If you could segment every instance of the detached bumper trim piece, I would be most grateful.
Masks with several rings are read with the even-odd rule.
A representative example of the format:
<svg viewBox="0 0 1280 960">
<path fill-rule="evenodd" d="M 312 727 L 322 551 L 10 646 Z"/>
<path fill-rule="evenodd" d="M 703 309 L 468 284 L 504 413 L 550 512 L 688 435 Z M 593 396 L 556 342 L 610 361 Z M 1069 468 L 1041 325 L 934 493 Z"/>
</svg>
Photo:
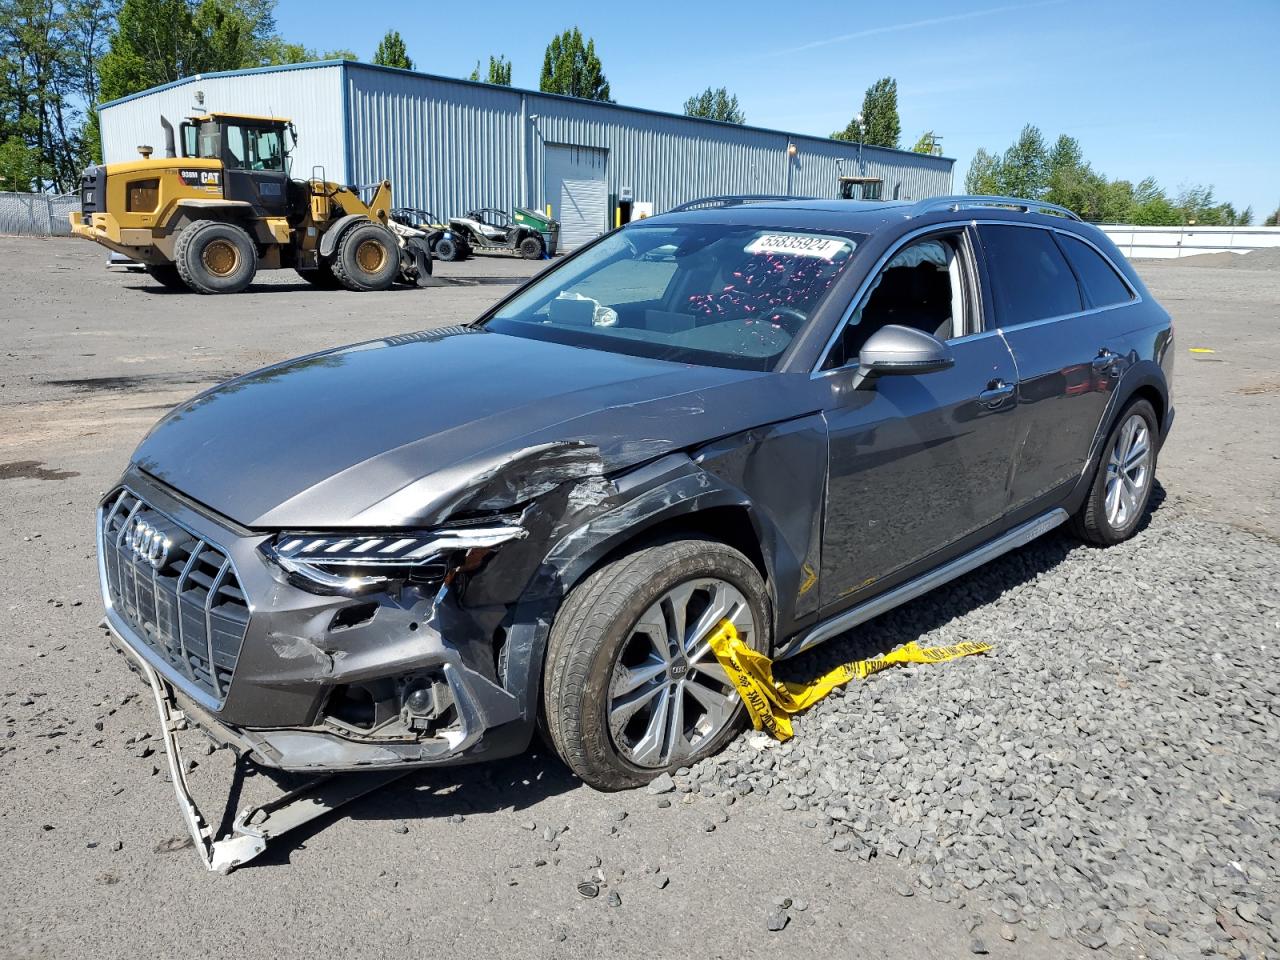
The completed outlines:
<svg viewBox="0 0 1280 960">
<path fill-rule="evenodd" d="M 244 809 L 235 818 L 230 835 L 218 839 L 195 802 L 186 780 L 185 769 L 176 735 L 187 719 L 177 702 L 171 689 L 150 664 L 125 643 L 121 647 L 134 661 L 151 687 L 160 722 L 170 776 L 182 816 L 199 855 L 207 869 L 224 875 L 265 852 L 269 840 L 314 820 L 411 772 L 412 768 L 357 775 L 331 775 L 318 778 L 263 805 Z"/>
</svg>

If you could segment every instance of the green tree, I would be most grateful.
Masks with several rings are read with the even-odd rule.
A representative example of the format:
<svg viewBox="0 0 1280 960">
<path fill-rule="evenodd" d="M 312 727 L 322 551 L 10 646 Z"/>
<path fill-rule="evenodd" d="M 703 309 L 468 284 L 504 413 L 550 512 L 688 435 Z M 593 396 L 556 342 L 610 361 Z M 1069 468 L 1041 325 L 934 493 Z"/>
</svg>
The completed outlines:
<svg viewBox="0 0 1280 960">
<path fill-rule="evenodd" d="M 897 107 L 897 81 L 890 77 L 884 77 L 872 84 L 865 93 L 860 117 L 853 118 L 844 130 L 833 133 L 831 138 L 849 141 L 858 140 L 869 145 L 897 148 L 900 142 L 901 125 Z"/>
<path fill-rule="evenodd" d="M 1028 123 L 1022 130 L 1017 140 L 1005 151 L 1000 164 L 1002 189 L 1006 195 L 1030 199 L 1042 199 L 1048 188 L 1048 156 L 1040 129 Z"/>
<path fill-rule="evenodd" d="M 941 145 L 940 140 L 931 129 L 922 134 L 916 143 L 912 148 L 912 152 L 930 155 L 941 155 Z"/>
<path fill-rule="evenodd" d="M 409 70 L 414 69 L 414 61 L 408 56 L 405 43 L 398 31 L 388 30 L 375 51 L 372 63 L 379 65 Z"/>
<path fill-rule="evenodd" d="M 714 90 L 709 86 L 705 91 L 689 98 L 684 102 L 684 115 L 722 121 L 737 124 L 745 124 L 746 120 L 744 112 L 740 108 L 738 98 L 730 94 L 724 86 Z"/>
<path fill-rule="evenodd" d="M 199 73 L 228 70 L 264 65 L 273 62 L 272 51 L 284 43 L 276 36 L 272 0 L 122 0 L 108 49 L 99 64 L 100 94 L 106 101 Z"/>
<path fill-rule="evenodd" d="M 965 192 L 970 195 L 995 195 L 1000 193 L 1002 188 L 1000 159 L 983 148 L 977 148 L 965 178 Z"/>
<path fill-rule="evenodd" d="M 506 86 L 512 86 L 512 64 L 502 55 L 496 57 L 490 55 L 488 65 L 487 75 L 482 78 L 480 61 L 477 61 L 476 66 L 468 79 L 478 82 L 482 80 L 490 84 Z"/>
<path fill-rule="evenodd" d="M 1264 226 L 1280 226 L 1280 205 L 1275 210 L 1264 219 Z"/>
<path fill-rule="evenodd" d="M 540 91 L 612 103 L 610 86 L 603 72 L 601 61 L 596 53 L 593 38 L 584 42 L 580 29 L 576 26 L 554 37 L 546 48 L 540 80 Z"/>
</svg>

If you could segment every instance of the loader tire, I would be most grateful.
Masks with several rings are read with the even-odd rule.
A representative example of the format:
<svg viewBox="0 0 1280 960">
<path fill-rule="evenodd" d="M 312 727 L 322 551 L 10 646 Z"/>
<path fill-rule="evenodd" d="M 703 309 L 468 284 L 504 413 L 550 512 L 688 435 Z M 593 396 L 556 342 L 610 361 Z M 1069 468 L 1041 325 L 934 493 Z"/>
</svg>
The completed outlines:
<svg viewBox="0 0 1280 960">
<path fill-rule="evenodd" d="M 249 286 L 255 276 L 257 265 L 257 252 L 253 241 L 243 229 L 233 224 L 217 221 L 203 220 L 192 223 L 179 233 L 175 246 L 175 263 L 178 273 L 189 288 L 201 294 L 237 293 Z"/>
<path fill-rule="evenodd" d="M 399 244 L 392 232 L 379 224 L 369 221 L 354 224 L 343 233 L 338 242 L 332 262 L 333 274 L 341 285 L 349 290 L 360 292 L 387 290 L 394 282 L 400 270 Z"/>
<path fill-rule="evenodd" d="M 162 264 L 160 265 L 148 265 L 145 269 L 148 275 L 162 286 L 171 291 L 178 292 L 190 292 L 190 289 L 182 278 L 175 264 Z"/>
</svg>

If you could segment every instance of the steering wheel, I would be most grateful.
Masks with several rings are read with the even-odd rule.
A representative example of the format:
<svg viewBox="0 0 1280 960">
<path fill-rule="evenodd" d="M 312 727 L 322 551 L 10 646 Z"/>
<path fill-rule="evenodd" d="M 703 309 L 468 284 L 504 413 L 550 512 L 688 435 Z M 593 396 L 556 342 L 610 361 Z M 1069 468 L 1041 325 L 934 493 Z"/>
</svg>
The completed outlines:
<svg viewBox="0 0 1280 960">
<path fill-rule="evenodd" d="M 779 326 L 793 337 L 797 334 L 807 321 L 806 314 L 797 309 L 787 306 L 776 306 L 769 309 L 765 315 L 765 319 Z"/>
</svg>

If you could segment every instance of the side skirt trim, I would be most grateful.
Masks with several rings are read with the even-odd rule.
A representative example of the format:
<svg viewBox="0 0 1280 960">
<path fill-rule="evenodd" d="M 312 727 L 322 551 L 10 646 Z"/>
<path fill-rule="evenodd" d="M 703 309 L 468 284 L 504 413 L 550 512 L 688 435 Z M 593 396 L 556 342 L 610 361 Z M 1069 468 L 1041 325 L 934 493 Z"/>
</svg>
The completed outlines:
<svg viewBox="0 0 1280 960">
<path fill-rule="evenodd" d="M 965 574 L 1005 553 L 1023 546 L 1064 523 L 1070 517 L 1063 508 L 1055 508 L 1016 527 L 965 554 L 815 626 L 781 655 L 782 660 L 793 656 L 920 596 L 949 581 Z"/>
</svg>

